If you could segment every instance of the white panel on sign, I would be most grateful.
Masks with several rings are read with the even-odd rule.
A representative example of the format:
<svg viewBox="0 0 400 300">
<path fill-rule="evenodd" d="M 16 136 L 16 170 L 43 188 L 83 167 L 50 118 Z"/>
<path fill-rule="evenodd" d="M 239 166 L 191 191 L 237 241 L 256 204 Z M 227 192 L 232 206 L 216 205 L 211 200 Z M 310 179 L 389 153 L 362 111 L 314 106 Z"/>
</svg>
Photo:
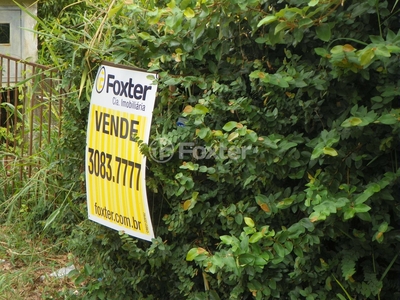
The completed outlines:
<svg viewBox="0 0 400 300">
<path fill-rule="evenodd" d="M 87 133 L 86 158 L 86 177 L 88 212 L 89 219 L 116 230 L 122 231 L 130 235 L 150 241 L 154 236 L 148 205 L 145 182 L 146 159 L 141 153 L 135 137 L 147 143 L 149 136 L 153 109 L 156 96 L 157 86 L 154 82 L 157 75 L 108 63 L 103 63 L 98 72 L 92 92 Z"/>
</svg>

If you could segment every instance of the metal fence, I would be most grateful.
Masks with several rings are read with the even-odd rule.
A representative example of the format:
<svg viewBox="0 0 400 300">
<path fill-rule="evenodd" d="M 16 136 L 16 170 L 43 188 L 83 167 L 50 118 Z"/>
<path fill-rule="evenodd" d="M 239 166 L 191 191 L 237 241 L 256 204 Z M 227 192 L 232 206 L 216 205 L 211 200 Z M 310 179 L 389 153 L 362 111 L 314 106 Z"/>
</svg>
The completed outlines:
<svg viewBox="0 0 400 300">
<path fill-rule="evenodd" d="M 0 178 L 14 178 L 6 182 L 13 185 L 10 189 L 14 190 L 15 181 L 22 181 L 33 176 L 41 166 L 41 159 L 32 159 L 39 155 L 46 145 L 50 144 L 56 138 L 60 137 L 62 123 L 61 121 L 63 97 L 61 91 L 61 81 L 56 71 L 45 66 L 0 54 L 0 160 Z"/>
</svg>

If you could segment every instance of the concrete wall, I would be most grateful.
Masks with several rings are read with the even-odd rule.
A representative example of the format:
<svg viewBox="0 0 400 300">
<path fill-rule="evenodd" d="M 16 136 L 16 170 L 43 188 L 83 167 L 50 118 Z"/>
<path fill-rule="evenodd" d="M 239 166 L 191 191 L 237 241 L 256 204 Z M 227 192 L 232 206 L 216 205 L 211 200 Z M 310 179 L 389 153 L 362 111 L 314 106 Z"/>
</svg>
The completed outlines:
<svg viewBox="0 0 400 300">
<path fill-rule="evenodd" d="M 21 51 L 8 51 L 13 53 L 3 53 L 6 51 L 4 48 L 0 48 L 0 53 L 24 59 L 33 62 L 37 61 L 37 38 L 36 34 L 28 30 L 34 30 L 36 22 L 30 15 L 23 10 L 21 12 L 21 23 L 20 21 L 21 38 L 18 39 L 17 43 L 20 43 L 20 47 Z M 17 2 L 33 15 L 37 15 L 37 6 L 34 0 L 19 0 Z M 0 0 L 0 11 L 8 11 L 12 10 L 14 11 L 19 8 L 13 1 L 9 0 Z M 0 24 L 2 21 L 0 18 Z"/>
</svg>

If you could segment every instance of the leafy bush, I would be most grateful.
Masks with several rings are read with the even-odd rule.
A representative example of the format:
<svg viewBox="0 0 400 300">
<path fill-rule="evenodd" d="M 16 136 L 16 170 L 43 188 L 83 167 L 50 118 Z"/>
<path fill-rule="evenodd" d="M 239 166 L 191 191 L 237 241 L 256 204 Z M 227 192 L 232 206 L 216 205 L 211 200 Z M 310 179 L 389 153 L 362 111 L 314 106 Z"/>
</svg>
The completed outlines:
<svg viewBox="0 0 400 300">
<path fill-rule="evenodd" d="M 59 66 L 73 97 L 68 101 L 64 141 L 60 147 L 64 180 L 62 184 L 79 195 L 82 170 L 87 100 L 98 61 L 103 59 L 159 72 L 159 93 L 154 113 L 151 140 L 169 140 L 177 151 L 171 160 L 163 164 L 152 159 L 155 150 L 143 144 L 143 151 L 148 157 L 147 181 L 150 206 L 156 237 L 151 244 L 128 237 L 85 220 L 74 227 L 69 246 L 86 265 L 77 279 L 87 297 L 106 299 L 110 298 L 163 299 L 167 294 L 170 299 L 334 299 L 385 299 L 399 297 L 399 232 L 400 210 L 397 202 L 400 171 L 397 158 L 400 133 L 399 80 L 400 37 L 397 1 L 277 1 L 252 0 L 214 1 L 173 0 L 169 1 L 114 1 L 110 4 L 88 2 L 65 9 L 60 18 L 41 23 L 43 57 Z M 178 157 L 184 143 L 190 143 L 195 152 Z M 207 149 L 210 159 L 196 159 L 206 154 L 199 149 Z M 83 217 L 86 213 L 84 200 L 79 206 Z M 177 126 L 178 118 L 185 125 Z"/>
</svg>

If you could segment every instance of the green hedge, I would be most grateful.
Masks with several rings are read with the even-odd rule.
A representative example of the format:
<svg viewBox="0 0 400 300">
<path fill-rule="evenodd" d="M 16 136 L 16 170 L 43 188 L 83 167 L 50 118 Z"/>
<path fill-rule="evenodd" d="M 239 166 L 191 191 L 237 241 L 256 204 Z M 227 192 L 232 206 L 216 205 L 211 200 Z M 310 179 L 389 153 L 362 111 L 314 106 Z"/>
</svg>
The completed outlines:
<svg viewBox="0 0 400 300">
<path fill-rule="evenodd" d="M 171 142 L 175 148 L 175 155 L 167 163 L 157 163 L 153 158 L 166 149 L 143 146 L 143 151 L 148 157 L 147 181 L 150 209 L 157 238 L 151 243 L 136 240 L 88 221 L 76 225 L 65 218 L 54 225 L 64 222 L 73 231 L 68 244 L 85 265 L 77 280 L 87 298 L 100 299 L 314 299 L 392 299 L 399 297 L 400 239 L 399 177 L 400 99 L 400 42 L 398 1 L 319 1 L 205 0 L 139 1 L 117 1 L 112 7 L 104 3 L 77 4 L 65 9 L 57 19 L 48 18 L 42 25 L 42 56 L 64 70 L 64 80 L 75 94 L 68 103 L 64 140 L 60 148 L 64 154 L 64 185 L 74 185 L 75 200 L 84 220 L 86 214 L 84 196 L 79 195 L 77 169 L 70 157 L 83 161 L 87 107 L 92 80 L 100 59 L 135 66 L 159 73 L 159 91 L 154 114 L 150 141 Z M 188 153 L 180 159 L 178 151 L 191 142 L 198 156 L 205 155 L 202 147 L 215 154 L 201 160 Z M 177 126 L 178 118 L 185 118 L 185 126 Z M 48 16 L 44 6 L 42 13 Z"/>
</svg>

